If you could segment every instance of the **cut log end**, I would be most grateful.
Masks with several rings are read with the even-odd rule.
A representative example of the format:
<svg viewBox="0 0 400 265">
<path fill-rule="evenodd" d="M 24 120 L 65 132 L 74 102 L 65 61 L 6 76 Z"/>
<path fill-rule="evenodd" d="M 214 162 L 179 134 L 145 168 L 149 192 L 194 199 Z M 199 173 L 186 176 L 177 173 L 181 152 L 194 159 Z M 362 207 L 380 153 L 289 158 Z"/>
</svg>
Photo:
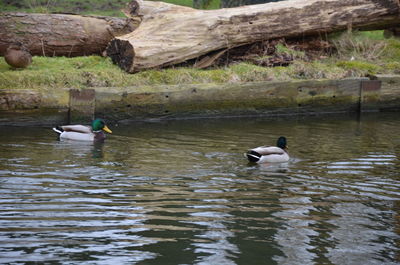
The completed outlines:
<svg viewBox="0 0 400 265">
<path fill-rule="evenodd" d="M 137 30 L 123 36 L 117 36 L 110 46 L 108 53 L 115 63 L 125 70 L 131 73 L 149 69 L 155 69 L 180 64 L 191 59 L 196 61 L 195 67 L 204 68 L 215 64 L 222 56 L 224 48 L 230 50 L 229 55 L 232 48 L 263 41 L 284 38 L 302 38 L 306 36 L 323 36 L 327 33 L 351 29 L 370 29 L 383 28 L 399 24 L 399 0 L 356 0 L 352 1 L 334 0 L 297 0 L 276 2 L 232 8 L 212 10 L 196 10 L 192 9 L 184 10 L 171 4 L 149 1 L 134 0 L 132 14 L 139 16 L 143 19 Z M 290 56 L 283 56 L 266 60 L 257 62 L 263 65 L 280 65 L 290 63 L 294 59 Z"/>
<path fill-rule="evenodd" d="M 129 42 L 129 41 L 118 39 L 113 39 L 108 45 L 106 50 L 107 54 L 112 60 L 113 63 L 118 65 L 121 68 L 127 72 L 132 73 L 135 71 L 131 68 L 134 62 L 134 58 L 135 54 L 134 49 L 130 43 Z"/>
</svg>

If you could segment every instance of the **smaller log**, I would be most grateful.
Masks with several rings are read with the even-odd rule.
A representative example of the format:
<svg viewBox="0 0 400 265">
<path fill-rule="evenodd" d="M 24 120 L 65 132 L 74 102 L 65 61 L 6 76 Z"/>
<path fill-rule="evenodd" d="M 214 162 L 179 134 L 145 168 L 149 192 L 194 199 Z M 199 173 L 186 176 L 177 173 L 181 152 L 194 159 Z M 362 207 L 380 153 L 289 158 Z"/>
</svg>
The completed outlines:
<svg viewBox="0 0 400 265">
<path fill-rule="evenodd" d="M 11 66 L 15 68 L 24 68 L 28 67 L 31 63 L 32 61 L 32 57 L 28 50 L 20 43 L 16 43 L 18 44 L 10 45 L 8 48 L 4 57 L 6 62 Z"/>
<path fill-rule="evenodd" d="M 122 18 L 95 16 L 86 16 L 66 14 L 43 14 L 13 12 L 9 13 L 4 13 L 0 15 L 0 56 L 4 56 L 8 47 L 16 43 L 22 43 L 29 50 L 32 55 L 47 56 L 70 56 L 101 55 L 110 40 L 115 37 L 129 33 L 137 28 L 138 22 L 130 18 Z"/>
</svg>

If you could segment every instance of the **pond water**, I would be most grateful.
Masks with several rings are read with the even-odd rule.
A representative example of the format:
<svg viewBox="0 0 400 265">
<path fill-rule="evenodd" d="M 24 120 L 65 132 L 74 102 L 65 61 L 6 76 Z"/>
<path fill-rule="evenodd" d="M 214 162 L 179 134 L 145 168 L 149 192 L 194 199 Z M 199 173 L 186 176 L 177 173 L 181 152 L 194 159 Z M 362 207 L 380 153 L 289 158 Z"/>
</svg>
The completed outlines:
<svg viewBox="0 0 400 265">
<path fill-rule="evenodd" d="M 113 131 L 104 144 L 88 144 L 56 140 L 55 134 L 48 127 L 0 127 L 0 264 L 11 264 L 244 264 L 400 264 L 400 115 L 394 114 L 371 114 L 360 117 L 340 116 L 271 119 L 256 117 L 220 119 L 206 119 L 134 123 L 127 125 L 108 125 Z M 281 134 L 287 137 L 291 159 L 289 163 L 277 165 L 249 165 L 243 154 L 248 148 L 274 143 Z"/>
</svg>

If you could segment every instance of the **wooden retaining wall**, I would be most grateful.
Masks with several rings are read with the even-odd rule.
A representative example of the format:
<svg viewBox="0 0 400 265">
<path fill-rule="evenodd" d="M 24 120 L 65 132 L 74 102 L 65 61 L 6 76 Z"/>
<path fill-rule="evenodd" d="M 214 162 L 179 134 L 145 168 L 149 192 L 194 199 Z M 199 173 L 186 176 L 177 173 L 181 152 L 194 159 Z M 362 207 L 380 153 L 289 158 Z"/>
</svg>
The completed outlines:
<svg viewBox="0 0 400 265">
<path fill-rule="evenodd" d="M 400 76 L 379 76 L 374 80 L 363 78 L 336 80 L 314 80 L 279 82 L 264 82 L 233 84 L 208 84 L 114 88 L 72 89 L 8 90 L 0 90 L 0 124 L 53 124 L 57 122 L 88 122 L 94 117 L 102 117 L 108 120 L 118 121 L 123 120 L 162 119 L 173 118 L 190 118 L 216 116 L 267 115 L 301 115 L 343 112 L 400 111 Z"/>
</svg>

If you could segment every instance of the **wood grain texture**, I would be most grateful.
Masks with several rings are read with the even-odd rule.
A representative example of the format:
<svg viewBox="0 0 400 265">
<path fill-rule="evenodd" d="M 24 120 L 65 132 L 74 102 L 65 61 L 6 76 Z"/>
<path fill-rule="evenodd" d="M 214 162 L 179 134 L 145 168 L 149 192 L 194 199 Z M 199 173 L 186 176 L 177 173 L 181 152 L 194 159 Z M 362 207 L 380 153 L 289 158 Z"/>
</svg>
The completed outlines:
<svg viewBox="0 0 400 265">
<path fill-rule="evenodd" d="M 131 16 L 137 16 L 141 18 L 141 24 L 135 31 L 113 39 L 107 48 L 107 53 L 113 61 L 126 71 L 132 73 L 146 69 L 163 67 L 180 63 L 213 52 L 265 40 L 284 37 L 288 38 L 302 36 L 323 34 L 353 28 L 381 29 L 400 22 L 399 15 L 399 0 L 295 0 L 214 10 L 200 10 L 176 7 L 170 4 L 135 0 L 135 9 L 131 12 Z"/>
<path fill-rule="evenodd" d="M 138 27 L 138 23 L 129 18 L 121 18 L 94 16 L 85 16 L 65 14 L 45 14 L 23 13 L 4 13 L 0 14 L 0 55 L 4 55 L 7 49 L 11 44 L 18 43 L 23 43 L 32 55 L 51 56 L 80 56 L 96 54 L 100 55 L 105 49 L 112 38 L 131 32 Z"/>
</svg>

